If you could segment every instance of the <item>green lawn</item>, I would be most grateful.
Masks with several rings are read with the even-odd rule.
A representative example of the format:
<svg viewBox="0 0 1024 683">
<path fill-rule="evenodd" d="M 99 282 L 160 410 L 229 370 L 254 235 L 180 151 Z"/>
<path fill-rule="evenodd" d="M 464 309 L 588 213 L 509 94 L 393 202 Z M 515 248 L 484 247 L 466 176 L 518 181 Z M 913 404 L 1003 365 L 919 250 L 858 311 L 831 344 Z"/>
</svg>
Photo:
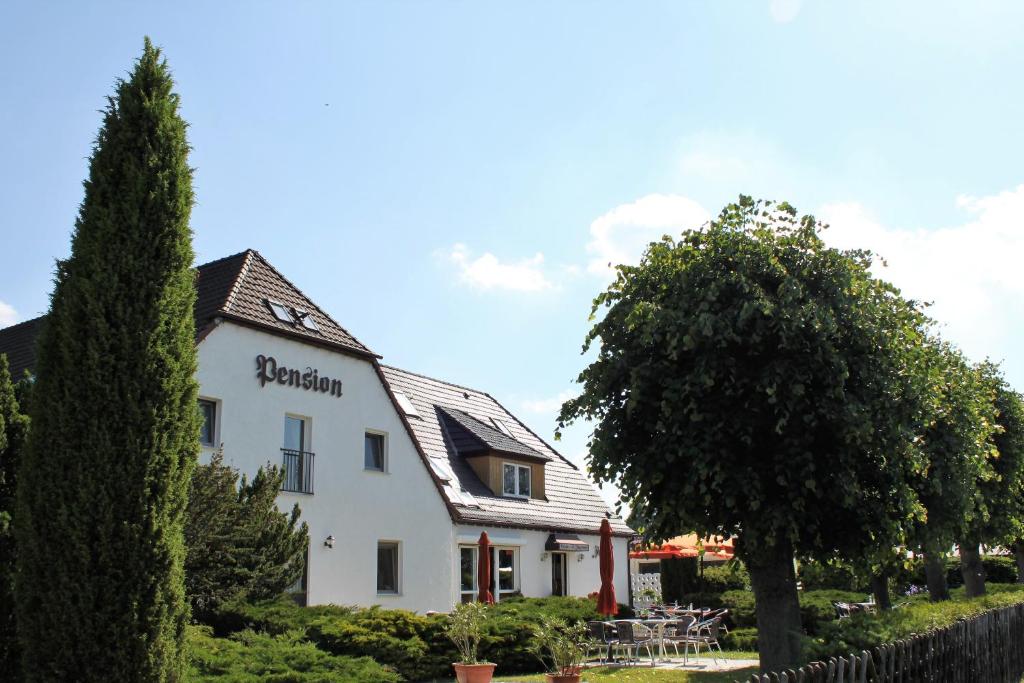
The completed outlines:
<svg viewBox="0 0 1024 683">
<path fill-rule="evenodd" d="M 652 669 L 643 665 L 632 667 L 603 667 L 588 669 L 582 677 L 583 682 L 606 683 L 732 683 L 738 680 L 749 679 L 750 675 L 758 671 L 757 667 L 750 667 L 724 672 L 665 670 Z M 543 683 L 545 679 L 542 673 L 531 675 L 505 676 L 497 675 L 494 681 L 503 681 L 529 683 Z M 749 659 L 756 660 L 758 656 L 756 652 L 746 652 L 726 651 L 722 656 L 727 659 Z"/>
</svg>

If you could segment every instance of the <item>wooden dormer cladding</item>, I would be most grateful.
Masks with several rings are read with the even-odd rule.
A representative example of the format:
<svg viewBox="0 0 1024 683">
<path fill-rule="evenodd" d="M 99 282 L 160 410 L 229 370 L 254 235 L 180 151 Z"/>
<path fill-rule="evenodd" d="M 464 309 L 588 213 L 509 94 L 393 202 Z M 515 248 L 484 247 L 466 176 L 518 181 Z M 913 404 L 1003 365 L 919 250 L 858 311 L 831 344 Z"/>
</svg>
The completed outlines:
<svg viewBox="0 0 1024 683">
<path fill-rule="evenodd" d="M 528 466 L 531 471 L 531 489 L 529 499 L 546 500 L 545 491 L 545 476 L 544 461 L 503 453 L 488 451 L 467 456 L 466 461 L 480 479 L 491 491 L 496 496 L 503 496 L 503 469 L 505 462 L 521 466 Z"/>
</svg>

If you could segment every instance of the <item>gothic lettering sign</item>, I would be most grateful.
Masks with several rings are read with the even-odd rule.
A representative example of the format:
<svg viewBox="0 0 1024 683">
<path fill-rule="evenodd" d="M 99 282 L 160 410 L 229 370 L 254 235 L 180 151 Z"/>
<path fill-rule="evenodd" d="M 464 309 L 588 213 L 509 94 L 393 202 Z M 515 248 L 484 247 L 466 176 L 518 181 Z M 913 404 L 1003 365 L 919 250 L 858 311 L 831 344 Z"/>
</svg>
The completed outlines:
<svg viewBox="0 0 1024 683">
<path fill-rule="evenodd" d="M 303 369 L 290 368 L 280 364 L 273 356 L 258 355 L 256 359 L 257 371 L 256 375 L 261 387 L 275 383 L 299 388 L 310 391 L 328 394 L 335 397 L 342 397 L 342 381 L 320 375 L 318 370 L 308 366 Z"/>
</svg>

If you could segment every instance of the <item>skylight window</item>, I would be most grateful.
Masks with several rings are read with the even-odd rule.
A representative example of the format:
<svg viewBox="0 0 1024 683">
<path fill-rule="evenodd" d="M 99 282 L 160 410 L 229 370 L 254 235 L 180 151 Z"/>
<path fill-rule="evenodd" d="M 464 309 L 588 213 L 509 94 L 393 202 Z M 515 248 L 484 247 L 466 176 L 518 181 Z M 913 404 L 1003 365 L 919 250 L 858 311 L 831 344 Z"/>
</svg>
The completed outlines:
<svg viewBox="0 0 1024 683">
<path fill-rule="evenodd" d="M 408 397 L 403 392 L 395 392 L 395 397 L 404 414 L 409 417 L 421 417 L 417 410 Z"/>
<path fill-rule="evenodd" d="M 319 332 L 319 329 L 312 317 L 309 311 L 301 309 L 294 309 L 297 318 L 301 325 L 308 330 L 315 332 Z"/>
<path fill-rule="evenodd" d="M 490 418 L 492 423 L 501 433 L 510 438 L 514 438 L 511 432 L 508 427 L 504 422 L 499 419 L 493 417 Z"/>
<path fill-rule="evenodd" d="M 272 313 L 279 321 L 294 325 L 296 322 L 288 308 L 283 304 L 277 301 L 267 299 L 266 302 Z"/>
</svg>

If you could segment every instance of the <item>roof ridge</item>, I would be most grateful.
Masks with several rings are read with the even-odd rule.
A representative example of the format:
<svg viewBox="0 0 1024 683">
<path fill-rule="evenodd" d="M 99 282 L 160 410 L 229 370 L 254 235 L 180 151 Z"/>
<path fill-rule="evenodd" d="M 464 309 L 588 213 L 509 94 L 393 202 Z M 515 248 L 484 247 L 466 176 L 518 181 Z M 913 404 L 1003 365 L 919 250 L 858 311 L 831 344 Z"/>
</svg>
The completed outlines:
<svg viewBox="0 0 1024 683">
<path fill-rule="evenodd" d="M 199 264 L 193 267 L 196 270 L 219 264 L 222 262 L 235 258 L 253 250 L 251 249 L 245 249 L 245 250 L 221 257 L 205 263 Z"/>
<path fill-rule="evenodd" d="M 285 276 L 267 259 L 259 251 L 253 250 L 249 250 L 257 257 L 275 274 L 279 277 L 305 299 L 322 315 L 356 343 L 360 347 L 366 352 L 373 353 L 367 346 L 342 326 L 331 316 L 318 305 L 312 298 L 307 295 L 289 279 Z"/>
<path fill-rule="evenodd" d="M 240 288 L 242 280 L 249 271 L 252 257 L 256 252 L 251 248 L 232 256 L 236 257 L 244 254 L 245 258 L 232 283 L 226 300 L 218 310 L 229 314 L 235 298 Z M 220 259 L 222 261 L 232 257 L 226 257 L 226 259 Z"/>
<path fill-rule="evenodd" d="M 487 392 L 477 389 L 445 380 L 401 368 L 383 363 L 380 363 L 381 367 L 386 369 L 393 370 L 417 377 L 460 389 L 471 391 L 485 396 L 489 396 Z"/>
</svg>

